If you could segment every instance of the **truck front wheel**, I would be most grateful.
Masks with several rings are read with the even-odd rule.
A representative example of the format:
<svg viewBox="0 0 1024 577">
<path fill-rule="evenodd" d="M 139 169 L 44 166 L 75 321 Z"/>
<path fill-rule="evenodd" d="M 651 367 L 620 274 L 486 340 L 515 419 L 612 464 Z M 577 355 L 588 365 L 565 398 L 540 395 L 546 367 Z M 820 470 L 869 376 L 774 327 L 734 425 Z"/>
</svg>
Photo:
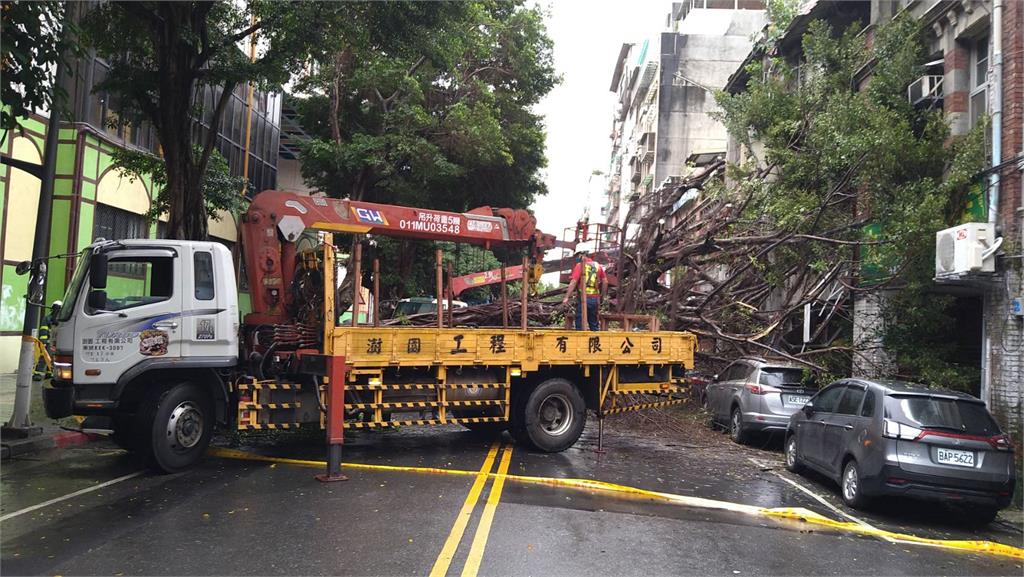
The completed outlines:
<svg viewBox="0 0 1024 577">
<path fill-rule="evenodd" d="M 533 446 L 544 452 L 560 452 L 572 446 L 580 437 L 585 426 L 586 416 L 585 402 L 578 388 L 569 381 L 561 378 L 550 378 L 533 387 L 525 401 L 520 404 L 522 414 L 518 415 L 524 435 Z"/>
<path fill-rule="evenodd" d="M 164 473 L 179 472 L 192 466 L 203 456 L 211 440 L 214 423 L 214 404 L 209 392 L 198 384 L 186 382 L 153 391 L 140 414 L 145 420 L 140 430 L 150 432 L 147 460 L 151 468 Z"/>
</svg>

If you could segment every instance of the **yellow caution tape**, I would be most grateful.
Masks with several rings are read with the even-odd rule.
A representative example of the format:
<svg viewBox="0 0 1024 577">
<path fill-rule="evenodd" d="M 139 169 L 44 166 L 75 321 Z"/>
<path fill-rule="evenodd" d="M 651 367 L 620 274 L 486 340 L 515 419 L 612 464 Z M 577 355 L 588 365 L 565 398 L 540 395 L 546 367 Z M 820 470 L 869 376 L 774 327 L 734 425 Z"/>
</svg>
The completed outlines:
<svg viewBox="0 0 1024 577">
<path fill-rule="evenodd" d="M 1024 560 L 1024 549 L 991 541 L 931 539 L 908 534 L 892 532 L 853 522 L 837 521 L 803 508 L 786 507 L 780 508 L 768 508 L 703 498 L 666 493 L 589 479 L 538 477 L 487 472 L 487 476 L 514 482 L 599 491 L 630 495 L 697 508 L 714 509 L 745 514 L 798 521 L 853 533 L 942 548 L 1005 556 Z M 223 448 L 210 448 L 208 454 L 216 457 L 318 467 L 326 467 L 325 461 L 272 457 Z M 350 469 L 440 474 L 459 476 L 479 476 L 482 472 L 455 469 L 350 463 L 345 462 L 342 466 Z"/>
</svg>

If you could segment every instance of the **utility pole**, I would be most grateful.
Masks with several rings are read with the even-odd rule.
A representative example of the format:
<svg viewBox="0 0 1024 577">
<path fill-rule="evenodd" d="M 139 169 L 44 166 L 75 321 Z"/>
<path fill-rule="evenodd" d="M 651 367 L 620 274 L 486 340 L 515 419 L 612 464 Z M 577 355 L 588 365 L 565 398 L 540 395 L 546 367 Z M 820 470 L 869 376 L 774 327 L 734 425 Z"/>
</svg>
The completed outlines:
<svg viewBox="0 0 1024 577">
<path fill-rule="evenodd" d="M 33 426 L 29 416 L 32 386 L 32 373 L 35 362 L 35 331 L 38 327 L 39 311 L 45 308 L 45 294 L 42 290 L 46 281 L 48 238 L 50 234 L 57 147 L 61 120 L 60 106 L 51 97 L 51 108 L 44 146 L 43 162 L 39 171 L 27 171 L 41 179 L 41 185 L 28 288 L 16 385 L 15 403 L 13 413 L 1 430 L 4 437 L 26 437 L 41 434 L 41 427 Z M 54 79 L 53 91 L 63 81 L 64 69 L 63 61 L 59 58 Z"/>
</svg>

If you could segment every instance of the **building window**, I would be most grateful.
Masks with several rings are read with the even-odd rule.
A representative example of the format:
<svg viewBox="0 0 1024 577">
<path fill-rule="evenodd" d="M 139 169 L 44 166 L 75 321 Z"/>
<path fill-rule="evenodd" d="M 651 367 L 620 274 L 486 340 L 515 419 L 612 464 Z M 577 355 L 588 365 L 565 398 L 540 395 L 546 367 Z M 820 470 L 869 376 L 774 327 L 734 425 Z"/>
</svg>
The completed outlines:
<svg viewBox="0 0 1024 577">
<path fill-rule="evenodd" d="M 970 111 L 971 127 L 975 126 L 981 117 L 988 113 L 988 73 L 990 58 L 990 47 L 989 36 L 980 38 L 973 44 L 971 52 L 970 83 Z"/>
<path fill-rule="evenodd" d="M 97 203 L 95 211 L 93 234 L 93 239 L 117 240 L 143 238 L 148 238 L 146 223 L 144 216 L 110 206 Z M 134 262 L 117 262 L 111 261 L 110 272 L 115 275 L 136 278 L 143 278 L 146 274 L 146 267 Z"/>
<path fill-rule="evenodd" d="M 115 240 L 144 238 L 148 237 L 145 218 L 141 215 L 103 204 L 96 204 L 93 235 L 94 240 L 101 238 L 108 240 Z"/>
</svg>

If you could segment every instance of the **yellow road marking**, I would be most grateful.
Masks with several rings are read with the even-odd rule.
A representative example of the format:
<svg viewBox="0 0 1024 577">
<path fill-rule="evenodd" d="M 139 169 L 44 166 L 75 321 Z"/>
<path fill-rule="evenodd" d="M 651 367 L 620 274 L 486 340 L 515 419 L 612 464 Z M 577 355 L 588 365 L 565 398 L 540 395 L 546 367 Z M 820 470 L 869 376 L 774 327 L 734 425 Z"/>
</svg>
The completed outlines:
<svg viewBox="0 0 1024 577">
<path fill-rule="evenodd" d="M 870 530 L 876 530 L 875 527 L 856 517 L 849 514 L 828 502 L 825 498 L 821 496 L 799 483 L 787 478 L 780 473 L 776 472 L 776 474 L 780 479 L 806 494 L 838 515 L 844 517 L 857 524 Z M 897 541 L 887 536 L 881 536 L 882 539 L 892 543 Z"/>
<path fill-rule="evenodd" d="M 1024 549 L 991 541 L 930 539 L 908 534 L 902 534 L 831 519 L 803 508 L 767 508 L 743 504 L 653 491 L 589 479 L 552 478 L 514 475 L 503 475 L 504 479 L 509 481 L 625 494 L 692 507 L 723 510 L 752 515 L 794 520 L 858 534 L 886 537 L 920 545 L 1000 555 L 1024 560 Z M 472 471 L 453 469 L 342 463 L 343 467 L 364 470 L 392 471 L 452 475 L 456 476 L 499 477 L 487 469 Z M 215 448 L 209 450 L 209 454 L 227 458 L 318 467 L 326 467 L 326 461 L 302 460 L 262 456 L 235 450 Z"/>
<path fill-rule="evenodd" d="M 462 577 L 476 577 L 478 572 L 489 534 L 495 511 L 500 499 L 513 451 L 512 445 L 506 445 L 503 451 L 501 461 L 480 520 L 462 573 Z"/>
<path fill-rule="evenodd" d="M 500 445 L 500 441 L 495 441 L 488 453 L 483 465 L 478 473 L 439 555 L 436 560 L 430 573 L 430 577 L 442 577 L 446 574 L 455 554 L 482 490 L 488 478 Z"/>
</svg>

